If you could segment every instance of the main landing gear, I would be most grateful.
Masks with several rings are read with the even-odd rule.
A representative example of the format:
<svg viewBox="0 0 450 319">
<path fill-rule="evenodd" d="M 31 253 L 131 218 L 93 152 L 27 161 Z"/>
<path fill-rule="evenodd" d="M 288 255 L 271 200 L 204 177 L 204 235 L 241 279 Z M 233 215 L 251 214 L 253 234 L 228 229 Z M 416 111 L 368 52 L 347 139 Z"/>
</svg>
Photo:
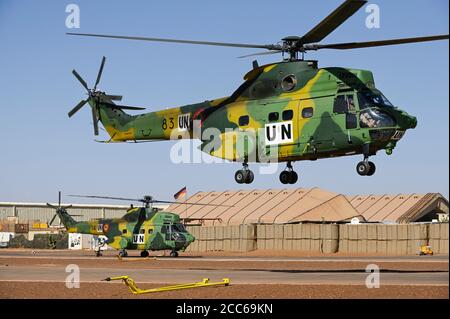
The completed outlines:
<svg viewBox="0 0 450 319">
<path fill-rule="evenodd" d="M 178 257 L 178 252 L 177 251 L 173 251 L 170 253 L 170 257 Z"/>
<path fill-rule="evenodd" d="M 298 175 L 293 169 L 291 162 L 289 161 L 287 164 L 286 170 L 280 173 L 279 179 L 282 184 L 295 184 L 298 180 Z"/>
<path fill-rule="evenodd" d="M 357 173 L 361 176 L 371 176 L 375 173 L 376 169 L 376 167 L 374 163 L 368 160 L 369 159 L 369 155 L 368 144 L 365 144 L 368 146 L 365 146 L 364 151 L 364 160 L 358 163 L 356 167 L 356 169 Z"/>
<path fill-rule="evenodd" d="M 142 252 L 141 250 L 140 256 L 145 258 L 149 256 L 149 252 L 145 250 L 143 250 Z"/>
<path fill-rule="evenodd" d="M 245 161 L 243 164 L 243 169 L 239 170 L 235 173 L 235 181 L 240 184 L 247 183 L 245 184 L 249 184 L 253 182 L 254 178 L 254 174 L 248 167 L 248 165 Z"/>
<path fill-rule="evenodd" d="M 121 249 L 118 254 L 119 257 L 127 257 L 128 255 L 127 251 L 125 249 Z"/>
</svg>

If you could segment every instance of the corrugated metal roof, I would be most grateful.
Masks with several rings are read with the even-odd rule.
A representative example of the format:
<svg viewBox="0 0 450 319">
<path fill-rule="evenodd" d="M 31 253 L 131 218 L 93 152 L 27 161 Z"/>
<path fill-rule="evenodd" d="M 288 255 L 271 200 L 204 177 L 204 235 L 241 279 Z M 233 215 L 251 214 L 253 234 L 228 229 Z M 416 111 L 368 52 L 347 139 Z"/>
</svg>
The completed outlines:
<svg viewBox="0 0 450 319">
<path fill-rule="evenodd" d="M 440 194 L 431 193 L 422 195 L 418 194 L 410 194 L 356 195 L 350 196 L 336 193 L 317 188 L 299 188 L 295 189 L 288 189 L 244 190 L 216 192 L 199 192 L 186 199 L 186 202 L 220 205 L 227 205 L 232 207 L 218 206 L 201 206 L 179 203 L 170 205 L 166 210 L 179 214 L 183 217 L 196 218 L 221 218 L 221 223 L 217 220 L 206 220 L 204 225 L 232 225 L 254 223 L 274 223 L 315 222 L 332 222 L 349 221 L 353 216 L 371 222 L 391 221 L 396 222 L 411 222 L 419 219 L 431 211 L 435 209 L 448 213 L 448 201 Z"/>
</svg>

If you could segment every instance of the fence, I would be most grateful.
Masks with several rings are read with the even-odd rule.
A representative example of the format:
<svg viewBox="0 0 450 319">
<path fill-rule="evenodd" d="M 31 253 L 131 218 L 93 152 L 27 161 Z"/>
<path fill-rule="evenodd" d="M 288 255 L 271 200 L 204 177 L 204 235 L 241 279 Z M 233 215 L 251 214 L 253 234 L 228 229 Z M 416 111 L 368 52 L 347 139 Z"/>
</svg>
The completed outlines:
<svg viewBox="0 0 450 319">
<path fill-rule="evenodd" d="M 397 224 L 393 225 L 379 224 L 360 224 L 356 225 L 346 224 L 339 225 L 335 224 L 309 224 L 255 225 L 219 226 L 191 226 L 187 228 L 197 240 L 188 247 L 188 251 L 198 252 L 215 251 L 230 251 L 243 252 L 255 250 L 281 250 L 288 251 L 292 250 L 309 252 L 332 253 L 340 252 L 349 253 L 366 253 L 390 255 L 400 255 L 417 254 L 421 246 L 430 245 L 436 254 L 448 254 L 448 243 L 449 223 L 439 224 Z"/>
</svg>

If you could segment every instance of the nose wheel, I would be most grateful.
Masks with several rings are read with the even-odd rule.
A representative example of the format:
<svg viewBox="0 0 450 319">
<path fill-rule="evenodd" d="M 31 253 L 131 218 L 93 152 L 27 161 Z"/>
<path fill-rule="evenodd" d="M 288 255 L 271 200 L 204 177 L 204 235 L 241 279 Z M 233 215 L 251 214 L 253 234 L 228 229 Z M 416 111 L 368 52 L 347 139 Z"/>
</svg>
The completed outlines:
<svg viewBox="0 0 450 319">
<path fill-rule="evenodd" d="M 281 183 L 284 184 L 295 184 L 298 180 L 298 175 L 293 169 L 291 162 L 288 162 L 286 169 L 282 172 L 280 174 L 279 178 Z"/>
<path fill-rule="evenodd" d="M 248 164 L 246 163 L 243 164 L 243 169 L 236 171 L 235 176 L 235 181 L 239 184 L 244 184 L 242 183 L 248 184 L 252 183 L 254 179 L 254 173 L 248 168 Z"/>
</svg>

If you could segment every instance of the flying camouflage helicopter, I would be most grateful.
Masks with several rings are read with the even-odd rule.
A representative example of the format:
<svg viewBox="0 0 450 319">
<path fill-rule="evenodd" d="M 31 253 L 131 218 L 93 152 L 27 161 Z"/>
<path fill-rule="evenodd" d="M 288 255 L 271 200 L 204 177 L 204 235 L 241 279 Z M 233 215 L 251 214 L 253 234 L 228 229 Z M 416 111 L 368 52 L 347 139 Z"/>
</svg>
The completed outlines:
<svg viewBox="0 0 450 319">
<path fill-rule="evenodd" d="M 106 244 L 115 249 L 119 250 L 119 257 L 127 257 L 127 249 L 132 250 L 141 250 L 141 257 L 149 257 L 149 251 L 166 250 L 171 250 L 170 257 L 178 257 L 178 251 L 183 251 L 196 239 L 185 229 L 185 224 L 194 220 L 200 220 L 189 218 L 181 219 L 179 215 L 161 210 L 152 206 L 153 203 L 179 203 L 181 202 L 163 201 L 156 200 L 149 196 L 145 196 L 141 199 L 134 199 L 100 196 L 92 196 L 70 195 L 68 196 L 76 197 L 97 198 L 139 202 L 143 203 L 143 207 L 130 208 L 125 215 L 119 218 L 93 219 L 89 221 L 76 222 L 72 217 L 66 210 L 72 206 L 61 206 L 61 192 L 59 192 L 59 204 L 56 206 L 47 203 L 48 206 L 53 208 L 57 211 L 50 223 L 58 216 L 69 233 L 77 233 L 99 235 L 103 235 L 107 237 Z M 183 204 L 198 205 L 221 206 L 217 205 L 182 202 Z"/>
<path fill-rule="evenodd" d="M 417 127 L 417 118 L 394 106 L 376 87 L 372 71 L 338 67 L 319 68 L 316 60 L 304 60 L 304 52 L 326 49 L 345 50 L 449 39 L 449 35 L 442 35 L 361 42 L 326 44 L 319 43 L 368 2 L 360 0 L 347 0 L 307 33 L 302 36 L 286 36 L 280 43 L 267 45 L 195 41 L 171 39 L 78 33 L 67 33 L 72 35 L 107 38 L 262 49 L 269 51 L 247 55 L 242 57 L 282 53 L 283 61 L 259 66 L 257 61 L 253 61 L 253 69 L 244 76 L 244 82 L 229 96 L 213 100 L 137 115 L 126 114 L 123 110 L 139 110 L 144 108 L 114 104 L 123 98 L 96 90 L 106 61 L 104 57 L 93 89 L 89 89 L 86 83 L 74 69 L 74 74 L 88 92 L 88 98 L 82 101 L 67 114 L 71 117 L 87 103 L 91 106 L 95 135 L 98 135 L 98 120 L 102 123 L 111 138 L 108 142 L 138 142 L 186 138 L 198 138 L 202 141 L 201 150 L 213 156 L 242 163 L 244 167 L 235 173 L 236 183 L 251 183 L 255 176 L 248 166 L 248 162 L 261 162 L 274 159 L 288 164 L 279 177 L 282 184 L 295 184 L 299 178 L 291 162 L 363 154 L 363 160 L 356 165 L 357 174 L 368 177 L 375 173 L 375 164 L 368 159 L 383 149 L 389 156 L 407 130 Z M 215 139 L 205 132 L 212 128 L 219 132 Z M 195 137 L 196 128 L 201 132 Z"/>
</svg>

